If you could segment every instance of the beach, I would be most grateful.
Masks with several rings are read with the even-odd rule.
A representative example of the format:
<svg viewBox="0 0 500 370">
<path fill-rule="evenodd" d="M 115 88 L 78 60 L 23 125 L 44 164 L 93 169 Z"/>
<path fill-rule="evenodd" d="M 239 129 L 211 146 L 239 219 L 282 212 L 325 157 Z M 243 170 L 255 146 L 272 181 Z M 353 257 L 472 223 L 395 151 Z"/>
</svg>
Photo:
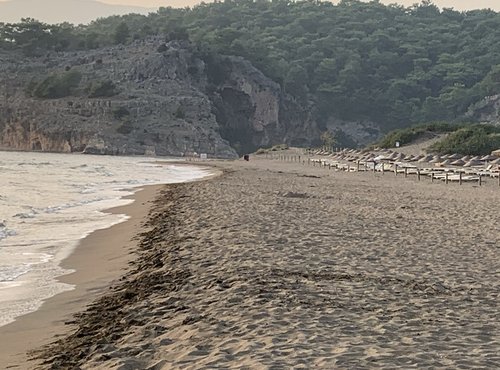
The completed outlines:
<svg viewBox="0 0 500 370">
<path fill-rule="evenodd" d="M 372 173 L 350 173 L 252 156 L 250 161 L 210 162 L 224 174 L 204 181 L 156 187 L 134 204 L 143 206 L 135 218 L 106 230 L 99 239 L 116 251 L 101 259 L 80 246 L 70 258 L 72 267 L 79 271 L 71 282 L 86 293 L 73 300 L 69 291 L 52 299 L 32 316 L 34 321 L 42 320 L 41 315 L 50 313 L 45 329 L 34 329 L 27 346 L 37 361 L 24 363 L 25 368 L 62 369 L 198 369 L 231 368 L 245 369 L 332 368 L 494 368 L 500 361 L 500 324 L 498 320 L 500 287 L 499 220 L 500 188 L 494 186 L 452 185 Z M 29 322 L 21 318 L 10 329 L 0 328 L 0 335 L 9 346 L 26 339 L 22 326 Z M 62 323 L 71 319 L 60 311 L 67 304 L 73 307 L 65 312 L 81 311 L 65 329 Z M 86 279 L 107 270 L 111 263 L 114 272 L 93 284 Z M 84 263 L 90 263 L 96 272 L 90 273 Z M 113 280 L 110 289 L 98 289 Z M 56 342 L 44 348 L 51 336 Z"/>
</svg>

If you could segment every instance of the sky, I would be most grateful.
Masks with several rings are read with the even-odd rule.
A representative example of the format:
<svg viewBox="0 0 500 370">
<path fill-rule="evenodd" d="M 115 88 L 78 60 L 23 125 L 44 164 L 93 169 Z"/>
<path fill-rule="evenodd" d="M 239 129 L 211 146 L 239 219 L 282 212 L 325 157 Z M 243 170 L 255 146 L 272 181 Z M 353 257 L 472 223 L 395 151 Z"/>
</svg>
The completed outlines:
<svg viewBox="0 0 500 370">
<path fill-rule="evenodd" d="M 457 10 L 465 10 L 483 8 L 490 8 L 496 11 L 500 11 L 500 0 L 434 0 L 433 3 L 441 8 L 445 7 L 450 8 L 452 7 Z M 96 0 L 98 1 L 110 4 L 131 5 L 152 8 L 163 6 L 172 6 L 176 7 L 189 6 L 199 3 L 201 0 Z M 407 6 L 420 2 L 420 0 L 381 0 L 381 2 L 385 4 L 396 3 Z M 207 3 L 212 1 L 210 0 L 206 0 Z M 7 0 L 0 0 L 1 1 L 9 1 Z"/>
<path fill-rule="evenodd" d="M 490 8 L 500 12 L 500 0 L 434 0 L 433 3 L 441 8 L 445 7 L 450 8 L 452 7 L 457 10 L 463 10 L 483 8 Z M 117 4 L 141 6 L 146 7 L 175 6 L 180 6 L 191 5 L 201 2 L 197 0 L 100 0 L 100 1 L 111 4 Z M 420 0 L 381 0 L 381 2 L 386 4 L 397 3 L 407 6 L 420 2 Z"/>
</svg>

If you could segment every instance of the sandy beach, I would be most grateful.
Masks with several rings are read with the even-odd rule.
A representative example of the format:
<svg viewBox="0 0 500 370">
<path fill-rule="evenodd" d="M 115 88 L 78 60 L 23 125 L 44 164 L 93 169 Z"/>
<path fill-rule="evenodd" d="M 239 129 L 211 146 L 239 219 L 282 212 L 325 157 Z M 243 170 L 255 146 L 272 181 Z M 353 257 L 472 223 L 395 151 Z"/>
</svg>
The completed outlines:
<svg viewBox="0 0 500 370">
<path fill-rule="evenodd" d="M 40 350 L 38 344 L 46 343 L 52 333 L 58 333 L 65 316 L 52 316 L 47 334 L 27 344 L 41 360 L 24 365 L 46 369 L 193 369 L 236 368 L 240 369 L 373 368 L 495 368 L 500 362 L 500 324 L 498 320 L 500 287 L 499 222 L 500 188 L 495 186 L 451 185 L 371 173 L 346 173 L 294 163 L 284 163 L 254 156 L 250 162 L 214 162 L 213 166 L 225 171 L 223 175 L 199 182 L 164 186 L 154 203 L 147 224 L 141 227 L 135 244 L 124 241 L 139 231 L 139 223 L 114 232 L 123 233 L 123 255 L 117 254 L 116 266 L 124 267 L 131 247 L 137 248 L 131 268 L 104 294 L 100 294 L 85 311 L 81 311 L 58 341 Z M 79 248 L 72 258 L 75 264 L 94 261 L 96 272 L 108 267 Z M 0 328 L 0 338 L 19 338 L 21 329 L 11 327 L 10 332 Z M 72 300 L 61 296 L 50 301 L 56 311 Z M 74 281 L 80 287 L 90 273 L 82 272 Z M 74 304 L 81 307 L 89 302 L 83 294 Z M 43 308 L 33 315 L 43 315 Z"/>
<path fill-rule="evenodd" d="M 148 214 L 151 204 L 161 186 L 155 185 L 144 187 L 133 195 L 125 198 L 134 199 L 133 203 L 125 206 L 113 208 L 105 212 L 121 214 L 127 214 L 130 218 L 125 222 L 116 225 L 110 228 L 96 231 L 81 241 L 76 249 L 62 264 L 64 268 L 76 270 L 75 272 L 61 277 L 60 281 L 75 285 L 75 289 L 56 296 L 46 301 L 39 310 L 21 317 L 14 322 L 0 328 L 1 345 L 0 350 L 0 369 L 31 369 L 36 367 L 37 361 L 28 361 L 28 352 L 52 341 L 72 328 L 64 323 L 71 321 L 73 314 L 84 309 L 86 305 L 98 296 L 106 292 L 107 288 L 112 281 L 119 278 L 123 274 L 133 257 L 130 253 L 135 245 L 133 237 L 142 230 L 142 224 Z"/>
</svg>

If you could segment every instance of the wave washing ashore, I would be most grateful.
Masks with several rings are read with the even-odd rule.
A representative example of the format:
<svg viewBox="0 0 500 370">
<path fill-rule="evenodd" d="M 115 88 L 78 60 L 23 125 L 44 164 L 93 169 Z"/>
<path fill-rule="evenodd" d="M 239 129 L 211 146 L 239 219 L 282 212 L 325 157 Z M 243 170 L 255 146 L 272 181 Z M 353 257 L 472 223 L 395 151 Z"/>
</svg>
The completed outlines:
<svg viewBox="0 0 500 370">
<path fill-rule="evenodd" d="M 106 228 L 126 220 L 127 216 L 102 212 L 107 209 L 127 204 L 133 201 L 122 197 L 132 194 L 141 186 L 146 185 L 184 182 L 206 177 L 210 172 L 197 167 L 157 164 L 155 159 L 140 157 L 111 157 L 19 152 L 0 152 L 0 326 L 10 323 L 17 317 L 38 309 L 44 300 L 64 291 L 71 290 L 72 286 L 58 281 L 57 277 L 71 272 L 60 267 L 60 262 L 72 252 L 80 240 L 95 230 Z"/>
</svg>

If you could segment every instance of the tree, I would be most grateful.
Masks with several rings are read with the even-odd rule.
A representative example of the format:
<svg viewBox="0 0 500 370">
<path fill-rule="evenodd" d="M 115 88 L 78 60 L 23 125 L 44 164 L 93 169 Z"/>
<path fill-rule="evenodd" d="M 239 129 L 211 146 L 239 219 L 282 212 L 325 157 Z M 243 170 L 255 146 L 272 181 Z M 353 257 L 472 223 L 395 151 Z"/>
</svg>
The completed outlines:
<svg viewBox="0 0 500 370">
<path fill-rule="evenodd" d="M 336 139 L 334 135 L 330 131 L 326 130 L 321 134 L 320 138 L 322 142 L 325 147 L 331 148 L 336 145 Z"/>
<path fill-rule="evenodd" d="M 121 22 L 116 28 L 114 34 L 114 40 L 115 44 L 124 44 L 126 43 L 130 36 L 130 30 L 128 26 L 125 22 Z"/>
</svg>

